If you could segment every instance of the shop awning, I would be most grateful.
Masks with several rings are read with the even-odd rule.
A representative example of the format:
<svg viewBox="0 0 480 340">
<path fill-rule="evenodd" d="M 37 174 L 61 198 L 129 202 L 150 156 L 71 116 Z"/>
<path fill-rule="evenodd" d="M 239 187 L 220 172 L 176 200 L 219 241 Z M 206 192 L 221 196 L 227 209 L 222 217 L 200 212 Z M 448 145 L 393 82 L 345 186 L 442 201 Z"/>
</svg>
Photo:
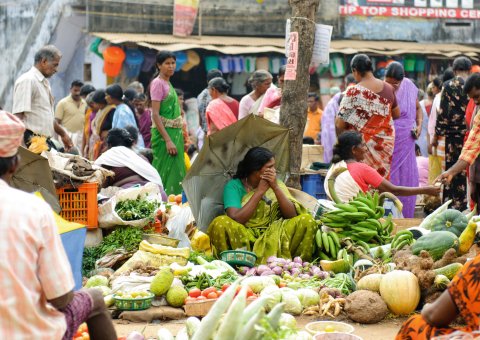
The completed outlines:
<svg viewBox="0 0 480 340">
<path fill-rule="evenodd" d="M 185 38 L 162 34 L 141 34 L 119 33 L 95 33 L 91 34 L 116 44 L 125 43 L 134 43 L 138 45 L 158 50 L 168 50 L 172 52 L 196 48 L 219 52 L 225 54 L 232 54 L 266 53 L 271 52 L 284 53 L 285 40 L 281 38 L 214 36 L 193 36 Z M 333 40 L 331 44 L 330 52 L 346 54 L 369 53 L 383 55 L 420 54 L 453 58 L 460 55 L 465 55 L 478 60 L 480 53 L 480 48 L 468 45 L 423 43 L 413 42 L 390 41 Z"/>
</svg>

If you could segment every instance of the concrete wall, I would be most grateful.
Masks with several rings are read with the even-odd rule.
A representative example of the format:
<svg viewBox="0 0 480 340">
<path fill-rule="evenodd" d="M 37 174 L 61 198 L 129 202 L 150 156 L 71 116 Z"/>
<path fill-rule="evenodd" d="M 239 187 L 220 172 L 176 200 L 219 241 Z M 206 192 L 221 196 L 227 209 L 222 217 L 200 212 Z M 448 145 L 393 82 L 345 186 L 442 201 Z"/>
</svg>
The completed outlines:
<svg viewBox="0 0 480 340">
<path fill-rule="evenodd" d="M 202 34 L 209 35 L 258 36 L 283 36 L 285 32 L 285 22 L 292 12 L 287 0 L 266 0 L 261 4 L 254 0 L 224 0 L 220 1 L 208 0 L 201 0 L 201 28 Z M 89 0 L 88 5 L 88 31 L 93 32 L 125 32 L 140 33 L 144 32 L 170 34 L 172 33 L 173 12 L 173 0 L 160 0 L 154 1 L 142 0 L 135 3 L 119 0 Z M 322 7 L 318 14 L 317 22 L 338 25 L 338 0 L 321 0 Z M 193 34 L 198 34 L 198 25 L 199 19 L 196 24 Z"/>
<path fill-rule="evenodd" d="M 334 25 L 333 39 L 400 40 L 427 42 L 480 43 L 480 25 L 478 20 L 469 20 L 470 27 L 451 27 L 448 23 L 463 22 L 458 20 L 450 20 L 384 17 L 339 17 L 339 0 L 320 0 L 320 8 L 317 17 L 317 22 Z M 287 0 L 265 0 L 261 5 L 255 0 L 224 0 L 220 1 L 210 0 L 202 0 L 201 4 L 202 20 L 202 34 L 208 35 L 283 36 L 285 29 L 285 20 L 290 16 L 291 10 Z M 173 0 L 140 0 L 134 4 L 124 0 L 89 0 L 89 31 L 112 32 L 142 32 L 171 34 L 173 17 Z M 193 34 L 198 34 L 198 21 Z"/>
<path fill-rule="evenodd" d="M 12 102 L 11 101 L 14 82 L 22 73 L 26 71 L 32 66 L 34 55 L 39 48 L 52 42 L 52 37 L 67 4 L 73 2 L 73 0 L 23 0 L 18 2 L 8 1 L 0 7 L 0 44 L 4 58 L 0 64 L 0 105 L 8 110 L 11 109 Z"/>
<path fill-rule="evenodd" d="M 390 17 L 386 18 L 376 17 L 365 17 L 353 16 L 343 18 L 344 37 L 348 39 L 373 40 L 399 40 L 425 42 L 475 44 L 480 43 L 480 26 L 478 21 L 470 20 L 470 26 L 464 27 L 447 26 L 448 23 L 465 22 L 465 20 L 452 20 L 422 19 L 416 18 L 406 19 Z"/>
</svg>

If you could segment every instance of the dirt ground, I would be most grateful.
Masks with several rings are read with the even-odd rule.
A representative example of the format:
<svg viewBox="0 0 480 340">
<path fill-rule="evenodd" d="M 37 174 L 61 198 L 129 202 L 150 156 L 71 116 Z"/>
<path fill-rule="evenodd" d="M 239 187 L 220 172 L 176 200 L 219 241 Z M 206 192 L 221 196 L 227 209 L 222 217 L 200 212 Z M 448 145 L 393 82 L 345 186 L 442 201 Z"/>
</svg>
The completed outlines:
<svg viewBox="0 0 480 340">
<path fill-rule="evenodd" d="M 396 318 L 394 319 L 388 318 L 380 323 L 371 325 L 362 325 L 357 323 L 349 322 L 355 329 L 354 333 L 365 340 L 385 340 L 394 339 L 395 336 L 406 318 Z M 164 327 L 170 330 L 174 335 L 183 327 L 185 320 L 164 321 L 162 322 L 148 324 L 142 323 L 131 323 L 121 320 L 114 320 L 118 336 L 126 336 L 133 331 L 138 331 L 144 334 L 147 339 L 150 337 L 155 338 L 158 329 Z M 297 324 L 298 328 L 304 329 L 305 325 L 310 322 L 317 321 L 317 319 L 309 317 L 297 317 Z"/>
</svg>

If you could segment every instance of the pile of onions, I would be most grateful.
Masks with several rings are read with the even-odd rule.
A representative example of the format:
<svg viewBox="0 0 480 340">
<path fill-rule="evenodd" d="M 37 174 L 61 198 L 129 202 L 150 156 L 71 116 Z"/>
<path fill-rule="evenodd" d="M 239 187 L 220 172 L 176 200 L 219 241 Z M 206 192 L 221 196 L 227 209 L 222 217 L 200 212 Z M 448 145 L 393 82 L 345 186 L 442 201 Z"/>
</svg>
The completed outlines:
<svg viewBox="0 0 480 340">
<path fill-rule="evenodd" d="M 296 257 L 292 260 L 280 258 L 271 255 L 267 260 L 267 265 L 260 265 L 254 268 L 242 267 L 238 268 L 241 275 L 252 276 L 256 275 L 259 276 L 276 275 L 281 276 L 285 276 L 289 275 L 293 277 L 298 277 L 301 279 L 308 279 L 313 278 L 324 279 L 328 277 L 328 273 L 321 270 L 319 267 L 308 262 L 303 262 L 300 257 Z"/>
</svg>

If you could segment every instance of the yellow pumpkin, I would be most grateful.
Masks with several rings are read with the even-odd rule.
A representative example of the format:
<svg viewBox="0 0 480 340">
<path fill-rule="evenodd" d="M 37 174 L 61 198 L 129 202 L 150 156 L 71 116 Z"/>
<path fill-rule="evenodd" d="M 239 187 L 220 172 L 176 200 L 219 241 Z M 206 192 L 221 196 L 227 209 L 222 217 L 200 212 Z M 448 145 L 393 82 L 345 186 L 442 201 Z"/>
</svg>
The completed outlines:
<svg viewBox="0 0 480 340">
<path fill-rule="evenodd" d="M 392 313 L 399 315 L 407 315 L 413 312 L 416 308 L 420 300 L 420 289 L 417 277 L 412 272 L 401 270 L 394 270 L 384 275 L 380 283 L 380 294 L 383 299 Z"/>
</svg>

